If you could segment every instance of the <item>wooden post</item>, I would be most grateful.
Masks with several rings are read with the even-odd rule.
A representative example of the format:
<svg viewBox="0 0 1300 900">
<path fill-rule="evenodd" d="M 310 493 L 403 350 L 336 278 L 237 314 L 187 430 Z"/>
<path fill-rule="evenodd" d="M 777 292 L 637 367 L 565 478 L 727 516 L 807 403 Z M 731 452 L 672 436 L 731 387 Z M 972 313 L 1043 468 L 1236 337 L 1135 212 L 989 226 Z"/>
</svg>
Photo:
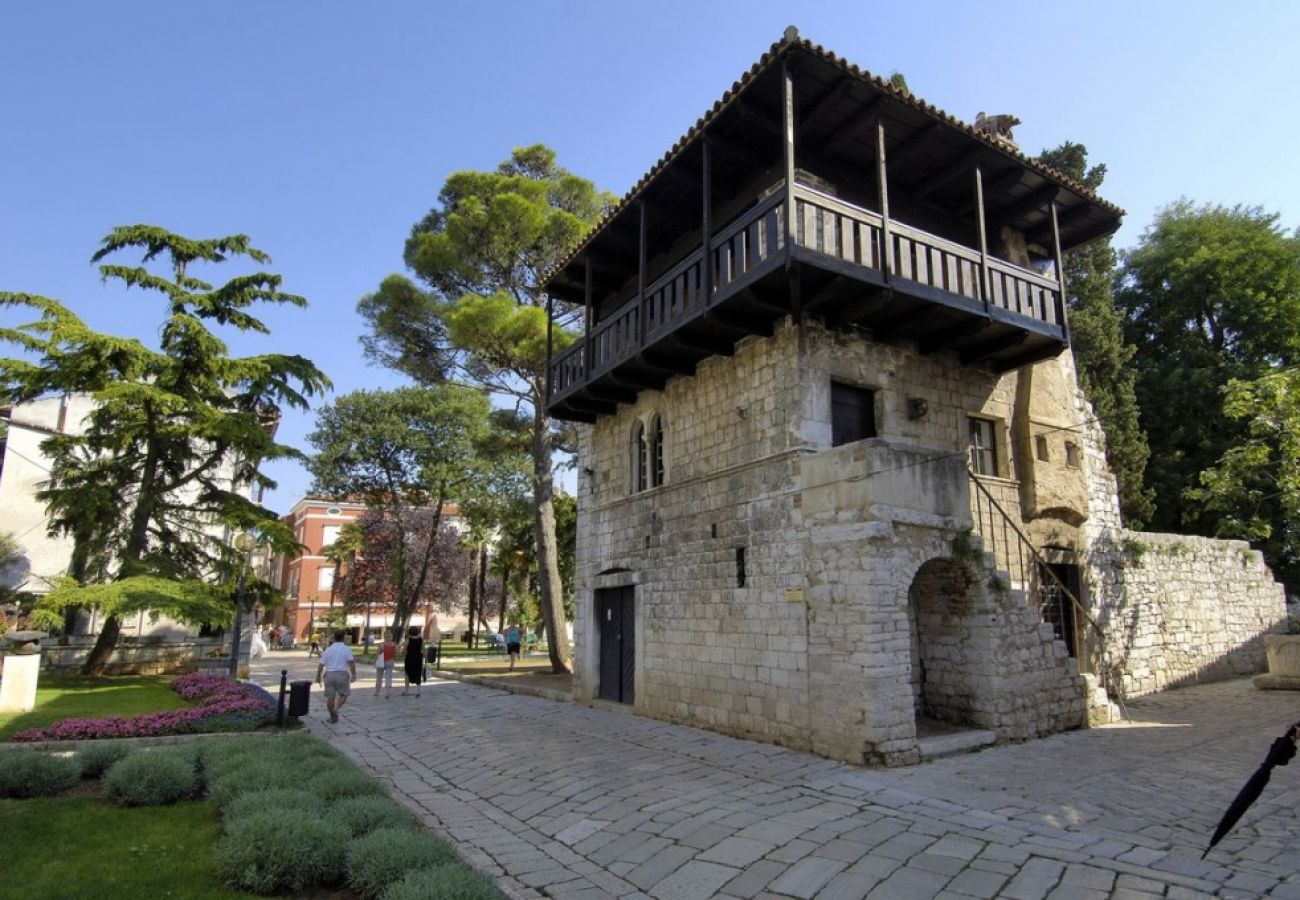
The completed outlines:
<svg viewBox="0 0 1300 900">
<path fill-rule="evenodd" d="M 594 310 L 592 306 L 592 267 L 589 251 L 584 258 L 584 322 L 583 355 L 584 384 L 590 380 L 591 364 L 591 343 L 590 336 L 591 328 L 594 318 Z"/>
<path fill-rule="evenodd" d="M 1059 289 L 1057 304 L 1057 312 L 1064 337 L 1069 343 L 1069 331 L 1066 310 L 1066 298 L 1067 284 L 1060 241 L 1058 218 L 1058 204 L 1054 199 L 1050 204 L 1050 210 L 1052 229 L 1054 258 Z"/>
<path fill-rule="evenodd" d="M 885 133 L 882 121 L 877 121 L 877 160 L 878 200 L 882 219 L 881 232 L 881 263 L 886 284 L 891 280 L 894 269 L 887 180 L 887 170 L 885 144 Z"/>
<path fill-rule="evenodd" d="M 787 62 L 783 64 L 783 119 L 782 126 L 785 180 L 785 215 L 784 254 L 786 269 L 790 268 L 794 261 L 794 240 L 797 232 L 794 224 L 795 212 L 795 160 L 794 81 Z"/>
<path fill-rule="evenodd" d="M 795 193 L 795 112 L 794 79 L 787 59 L 783 64 L 783 123 L 785 178 L 785 237 L 784 256 L 791 312 L 796 323 L 801 322 L 801 304 L 800 277 L 794 255 L 796 202 Z"/>
<path fill-rule="evenodd" d="M 638 312 L 638 344 L 641 349 L 645 348 L 647 327 L 645 300 L 645 285 L 647 258 L 647 213 L 645 201 L 643 197 L 639 202 L 639 231 L 637 308 Z"/>
<path fill-rule="evenodd" d="M 976 206 L 979 245 L 981 257 L 979 286 L 981 298 L 985 308 L 985 313 L 991 317 L 990 296 L 988 277 L 988 256 L 982 172 L 977 165 L 975 172 Z"/>
<path fill-rule="evenodd" d="M 707 306 L 712 303 L 714 278 L 712 254 L 711 229 L 711 158 L 710 143 L 706 134 L 701 140 L 702 152 L 702 274 L 703 305 Z"/>
<path fill-rule="evenodd" d="M 546 370 L 547 376 L 546 397 L 549 402 L 554 393 L 554 372 L 552 365 L 554 299 L 548 292 L 547 299 L 547 361 Z"/>
</svg>

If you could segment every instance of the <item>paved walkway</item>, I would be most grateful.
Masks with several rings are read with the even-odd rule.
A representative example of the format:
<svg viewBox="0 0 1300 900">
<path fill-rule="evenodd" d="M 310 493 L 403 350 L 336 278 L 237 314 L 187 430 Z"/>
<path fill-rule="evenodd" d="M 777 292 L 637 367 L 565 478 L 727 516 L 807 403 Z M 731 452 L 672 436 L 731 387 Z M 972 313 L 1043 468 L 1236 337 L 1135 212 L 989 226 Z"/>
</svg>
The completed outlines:
<svg viewBox="0 0 1300 900">
<path fill-rule="evenodd" d="M 1300 694 L 1257 691 L 1241 680 L 1170 692 L 1130 706 L 1133 724 L 1081 731 L 903 769 L 866 769 L 614 711 L 562 703 L 449 681 L 427 684 L 422 696 L 375 700 L 368 689 L 356 692 L 338 727 L 324 724 L 323 698 L 314 695 L 309 727 L 374 773 L 428 826 L 456 841 L 468 862 L 489 873 L 514 897 L 651 897 L 665 900 L 713 897 L 898 898 L 1300 897 L 1300 763 L 1277 771 L 1264 796 L 1205 862 L 1199 857 L 1218 818 L 1285 725 L 1300 717 Z M 280 669 L 280 653 L 254 670 Z"/>
</svg>

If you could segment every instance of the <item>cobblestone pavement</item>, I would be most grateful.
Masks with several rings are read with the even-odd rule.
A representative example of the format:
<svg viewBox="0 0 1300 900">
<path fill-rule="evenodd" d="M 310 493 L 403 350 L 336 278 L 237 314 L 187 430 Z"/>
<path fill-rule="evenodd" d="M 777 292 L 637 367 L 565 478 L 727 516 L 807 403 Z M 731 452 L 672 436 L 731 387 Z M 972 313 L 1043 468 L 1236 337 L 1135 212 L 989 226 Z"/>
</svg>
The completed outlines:
<svg viewBox="0 0 1300 900">
<path fill-rule="evenodd" d="M 1248 679 L 1181 689 L 1130 705 L 1131 724 L 1079 731 L 898 770 L 866 769 L 614 711 L 546 700 L 446 680 L 427 684 L 421 697 L 372 698 L 365 668 L 340 726 L 325 725 L 322 698 L 314 695 L 309 727 L 377 775 L 426 825 L 456 841 L 468 862 L 495 876 L 511 897 L 650 897 L 669 900 L 712 897 L 905 898 L 1300 897 L 1300 765 L 1278 769 L 1264 796 L 1205 862 L 1199 857 L 1219 816 L 1289 722 L 1300 718 L 1300 695 L 1254 690 Z M 280 667 L 275 655 L 254 670 Z"/>
</svg>

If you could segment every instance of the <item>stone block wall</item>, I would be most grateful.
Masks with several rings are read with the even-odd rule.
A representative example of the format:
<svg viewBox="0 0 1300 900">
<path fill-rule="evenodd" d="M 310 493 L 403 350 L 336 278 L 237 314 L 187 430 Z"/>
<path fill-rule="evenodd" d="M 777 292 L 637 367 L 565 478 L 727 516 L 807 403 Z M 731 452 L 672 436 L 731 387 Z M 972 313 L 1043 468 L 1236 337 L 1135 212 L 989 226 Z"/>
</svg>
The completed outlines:
<svg viewBox="0 0 1300 900">
<path fill-rule="evenodd" d="M 1218 680 L 1260 672 L 1266 666 L 1262 634 L 1282 630 L 1287 615 L 1283 587 L 1274 580 L 1261 555 L 1244 542 L 1119 530 L 1106 532 L 1091 543 L 1087 557 L 1088 591 L 1106 639 L 1107 652 L 1129 698 L 1197 682 Z"/>
<path fill-rule="evenodd" d="M 106 675 L 149 675 L 181 673 L 193 669 L 208 653 L 226 646 L 220 638 L 197 638 L 182 640 L 136 640 L 120 638 L 105 670 Z M 42 647 L 42 669 L 47 672 L 69 674 L 79 671 L 95 642 L 95 636 L 72 637 L 66 645 L 45 641 Z"/>
<path fill-rule="evenodd" d="M 852 762 L 909 763 L 917 758 L 914 649 L 922 600 L 912 582 L 924 565 L 952 555 L 953 538 L 971 526 L 966 470 L 967 415 L 980 413 L 1006 423 L 1012 414 L 1014 387 L 991 373 L 962 367 L 958 361 L 787 322 L 771 337 L 742 340 L 733 357 L 708 359 L 692 377 L 678 378 L 581 430 L 575 634 L 577 700 L 592 700 L 599 692 L 599 637 L 594 596 L 599 589 L 635 585 L 635 709 L 640 713 L 805 749 Z M 945 713 L 1014 740 L 1080 724 L 1082 683 L 1064 658 L 1064 648 L 1043 633 L 1020 592 L 990 591 L 991 571 L 982 569 L 960 597 L 948 591 L 926 608 L 936 620 L 961 621 L 949 630 L 926 626 L 919 633 L 935 673 L 932 688 Z M 831 447 L 830 382 L 839 381 L 875 391 L 878 438 Z M 635 493 L 633 434 L 657 416 L 663 421 L 665 484 Z M 1010 428 L 1002 428 L 1000 460 L 1011 467 Z M 925 401 L 925 414 L 909 416 L 914 398 Z"/>
</svg>

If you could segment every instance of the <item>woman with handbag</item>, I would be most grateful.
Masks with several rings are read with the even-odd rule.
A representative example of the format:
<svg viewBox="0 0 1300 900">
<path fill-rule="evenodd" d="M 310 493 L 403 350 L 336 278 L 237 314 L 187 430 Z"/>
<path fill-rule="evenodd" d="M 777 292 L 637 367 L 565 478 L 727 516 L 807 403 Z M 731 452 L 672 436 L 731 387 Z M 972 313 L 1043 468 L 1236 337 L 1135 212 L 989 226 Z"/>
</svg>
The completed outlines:
<svg viewBox="0 0 1300 900">
<path fill-rule="evenodd" d="M 379 697 L 381 685 L 385 687 L 385 698 L 390 698 L 394 673 L 397 648 L 393 640 L 386 638 L 381 644 L 376 659 L 376 671 L 375 696 Z"/>
</svg>

